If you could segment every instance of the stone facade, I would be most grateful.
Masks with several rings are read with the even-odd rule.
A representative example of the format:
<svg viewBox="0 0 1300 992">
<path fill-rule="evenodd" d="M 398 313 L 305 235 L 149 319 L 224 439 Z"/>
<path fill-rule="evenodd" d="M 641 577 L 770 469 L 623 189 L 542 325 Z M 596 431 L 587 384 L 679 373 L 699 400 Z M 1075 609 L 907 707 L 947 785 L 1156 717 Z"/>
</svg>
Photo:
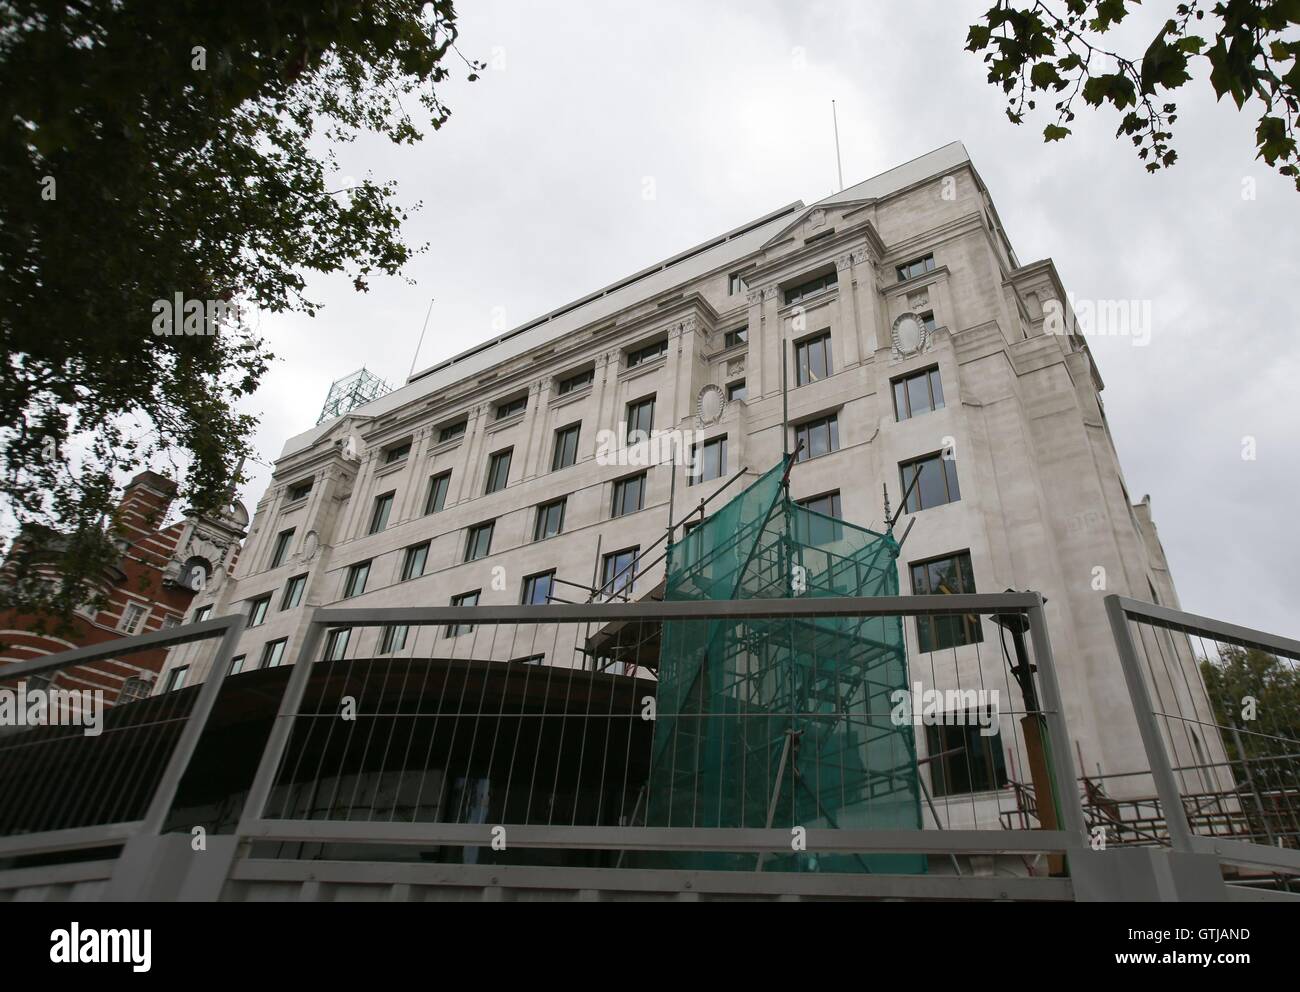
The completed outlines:
<svg viewBox="0 0 1300 992">
<path fill-rule="evenodd" d="M 526 576 L 556 569 L 561 599 L 585 601 L 607 553 L 650 545 L 738 471 L 753 477 L 775 464 L 802 424 L 835 415 L 839 446 L 793 467 L 790 494 L 798 500 L 838 492 L 843 518 L 878 530 L 903 496 L 902 464 L 934 454 L 954 465 L 961 497 L 902 514 L 898 531 L 915 520 L 899 562 L 901 591 L 912 592 L 911 564 L 967 552 L 978 592 L 1041 591 L 1081 771 L 1115 773 L 1145 767 L 1102 601 L 1111 591 L 1176 607 L 1179 601 L 1145 500 L 1135 507 L 1125 486 L 1100 397 L 1103 383 L 1084 338 L 1045 327 L 1044 304 L 1068 299 L 1050 259 L 1022 265 L 1015 256 L 984 184 L 957 143 L 814 204 L 795 203 L 412 378 L 405 387 L 288 441 L 260 504 L 235 579 L 208 598 L 222 614 L 271 595 L 266 619 L 243 636 L 241 670 L 259 665 L 269 643 L 285 639 L 282 660 L 291 662 L 303 637 L 307 607 L 340 603 L 350 566 L 371 561 L 365 592 L 347 602 L 357 606 L 446 605 L 458 594 L 481 589 L 481 603 L 518 603 Z M 692 431 L 691 442 L 727 437 L 726 470 L 719 479 L 688 486 L 685 469 L 662 463 L 648 467 L 643 510 L 614 518 L 611 513 L 616 482 L 640 469 L 599 458 L 601 431 L 621 432 L 630 403 L 654 396 L 654 431 Z M 913 676 L 931 684 L 1008 686 L 997 627 L 985 621 L 982 642 L 922 653 L 915 623 L 906 623 Z M 944 405 L 899 417 L 894 383 L 936 369 Z M 413 634 L 401 654 L 476 657 L 485 649 L 429 627 Z M 1186 644 L 1172 645 L 1167 689 L 1196 696 L 1199 677 Z M 563 534 L 536 542 L 537 506 L 565 498 Z M 804 356 L 812 380 L 801 384 L 801 343 L 829 330 L 829 369 Z M 557 430 L 580 424 L 576 462 L 553 471 Z M 468 527 L 494 521 L 490 555 L 465 563 Z M 424 576 L 401 582 L 405 548 L 431 541 Z M 506 487 L 486 493 L 491 454 L 513 448 Z M 1003 717 L 1008 774 L 1026 780 L 1016 729 Z M 355 631 L 347 656 L 374 656 L 380 632 Z M 443 508 L 425 513 L 431 478 L 451 472 Z M 306 576 L 300 607 L 280 609 L 288 580 Z M 169 664 L 205 667 L 203 647 L 178 649 Z M 385 528 L 370 534 L 377 497 L 394 495 Z M 557 642 L 545 649 L 551 664 L 573 664 L 573 644 Z M 631 594 L 643 596 L 663 577 L 661 566 L 637 577 Z M 537 648 L 491 647 L 485 657 L 531 656 Z M 782 366 L 788 376 L 789 435 L 783 439 Z M 284 563 L 272 567 L 277 538 L 290 530 Z M 639 351 L 662 342 L 663 354 L 637 362 Z M 591 372 L 590 383 L 569 390 L 560 384 Z M 525 408 L 500 418 L 497 411 L 519 398 Z M 1218 742 L 1206 742 L 1210 761 L 1223 757 Z"/>
</svg>

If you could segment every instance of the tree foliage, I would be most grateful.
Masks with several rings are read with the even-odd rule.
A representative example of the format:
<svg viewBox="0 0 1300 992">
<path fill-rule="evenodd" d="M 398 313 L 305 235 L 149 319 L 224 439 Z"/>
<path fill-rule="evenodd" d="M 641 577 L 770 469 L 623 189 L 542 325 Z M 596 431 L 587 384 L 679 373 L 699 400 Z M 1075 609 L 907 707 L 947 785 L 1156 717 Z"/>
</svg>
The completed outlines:
<svg viewBox="0 0 1300 992">
<path fill-rule="evenodd" d="M 1227 646 L 1221 648 L 1217 659 L 1201 660 L 1201 672 L 1219 726 L 1238 728 L 1238 735 L 1224 734 L 1224 744 L 1232 761 L 1247 759 L 1254 784 L 1259 787 L 1295 789 L 1300 750 L 1300 664 L 1283 662 L 1274 655 L 1255 649 Z M 1236 767 L 1238 782 L 1245 784 L 1241 766 Z"/>
<path fill-rule="evenodd" d="M 1044 127 L 1044 139 L 1050 143 L 1069 136 L 1078 100 L 1093 108 L 1108 104 L 1122 115 L 1116 136 L 1129 136 L 1149 172 L 1173 165 L 1178 155 L 1172 145 L 1178 105 L 1167 96 L 1192 80 L 1194 71 L 1208 66 L 1208 79 L 1218 99 L 1229 95 L 1239 110 L 1253 102 L 1261 109 L 1256 130 L 1258 157 L 1300 186 L 1296 139 L 1297 89 L 1300 84 L 1300 0 L 1195 0 L 1178 4 L 1140 57 L 1126 56 L 1103 47 L 1103 36 L 1121 24 L 1140 0 L 999 0 L 968 32 L 967 49 L 984 55 L 990 82 L 1000 85 L 1009 98 L 1007 117 L 1019 125 L 1041 100 L 1053 100 L 1055 119 Z"/>
<path fill-rule="evenodd" d="M 456 14 L 451 0 L 0 0 L 0 330 L 6 362 L 0 385 L 0 496 L 9 529 L 25 535 L 0 591 L 0 608 L 16 606 L 62 618 L 88 595 L 90 581 L 112 556 L 112 514 L 121 481 L 144 465 L 182 465 L 180 498 L 201 512 L 218 508 L 232 498 L 255 421 L 235 408 L 256 388 L 273 355 L 248 322 L 228 319 L 159 334 L 158 301 L 243 302 L 244 310 L 317 312 L 304 290 L 310 273 L 345 273 L 362 292 L 372 276 L 398 274 L 415 251 L 401 237 L 410 207 L 399 204 L 395 183 L 367 177 L 338 189 L 338 147 L 367 132 L 412 145 L 449 120 L 438 87 L 458 65 L 472 81 L 479 67 L 456 50 Z M 35 564 L 52 559 L 62 581 L 41 580 Z"/>
</svg>

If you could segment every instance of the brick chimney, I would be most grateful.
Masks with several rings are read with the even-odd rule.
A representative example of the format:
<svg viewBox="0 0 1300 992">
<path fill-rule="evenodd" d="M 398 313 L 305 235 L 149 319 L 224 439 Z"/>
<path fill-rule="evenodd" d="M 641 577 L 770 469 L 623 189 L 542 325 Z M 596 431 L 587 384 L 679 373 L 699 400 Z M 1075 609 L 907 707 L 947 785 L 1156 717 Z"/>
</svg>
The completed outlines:
<svg viewBox="0 0 1300 992">
<path fill-rule="evenodd" d="M 150 471 L 144 471 L 135 476 L 126 487 L 119 508 L 118 521 L 119 535 L 133 543 L 149 536 L 161 527 L 177 491 L 176 483 L 157 473 Z"/>
</svg>

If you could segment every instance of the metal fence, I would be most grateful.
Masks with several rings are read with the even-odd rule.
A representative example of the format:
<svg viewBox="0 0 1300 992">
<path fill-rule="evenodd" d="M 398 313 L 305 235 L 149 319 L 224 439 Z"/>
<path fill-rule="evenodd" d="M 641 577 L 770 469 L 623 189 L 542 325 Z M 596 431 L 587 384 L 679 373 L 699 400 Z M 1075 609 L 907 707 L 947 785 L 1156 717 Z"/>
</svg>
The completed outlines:
<svg viewBox="0 0 1300 992">
<path fill-rule="evenodd" d="M 1286 787 L 1250 768 L 1255 792 L 1237 791 L 1233 810 L 1249 831 L 1211 839 L 1173 816 L 1140 846 L 1118 843 L 1098 852 L 1092 833 L 1106 796 L 1075 768 L 1041 597 L 1033 593 L 982 595 L 315 610 L 290 667 L 230 674 L 243 618 L 222 618 L 13 666 L 2 672 L 6 684 L 125 653 L 220 636 L 201 685 L 114 707 L 100 736 L 75 741 L 40 727 L 0 736 L 19 788 L 0 790 L 0 898 L 1007 898 L 1014 899 L 1223 898 L 1220 862 L 1263 864 L 1271 873 L 1296 867 L 1297 851 L 1276 846 L 1290 798 Z M 766 819 L 723 826 L 706 809 L 687 821 L 657 821 L 646 798 L 656 788 L 701 790 L 678 773 L 656 779 L 654 658 L 663 624 L 747 624 L 779 618 L 797 632 L 821 618 L 886 619 L 945 630 L 909 677 L 959 700 L 998 699 L 996 751 L 962 729 L 917 727 L 920 830 L 863 827 L 837 809 L 793 825 L 780 817 L 787 788 L 822 796 L 835 771 L 778 726 L 843 726 L 870 713 L 819 674 L 816 657 L 799 712 L 759 713 L 751 700 L 690 717 L 763 719 L 786 743 L 774 750 Z M 1185 768 L 1168 760 L 1180 721 L 1190 730 L 1206 712 L 1153 707 L 1149 663 L 1116 629 L 1161 814 L 1194 794 Z M 1196 628 L 1226 644 L 1264 645 L 1275 657 L 1297 658 L 1295 643 L 1202 620 Z M 1187 631 L 1186 623 L 1139 604 L 1110 601 L 1125 629 L 1135 616 L 1166 631 Z M 696 867 L 689 855 L 723 853 L 730 871 Z"/>
<path fill-rule="evenodd" d="M 1085 808 L 1092 830 L 1103 830 L 1122 843 L 1155 844 L 1177 851 L 1213 854 L 1225 863 L 1230 884 L 1300 893 L 1300 685 L 1300 641 L 1117 596 L 1109 596 L 1105 603 L 1145 750 L 1147 768 L 1086 781 Z M 1119 784 L 1136 779 L 1151 784 L 1151 793 L 1145 798 L 1116 798 Z"/>
</svg>

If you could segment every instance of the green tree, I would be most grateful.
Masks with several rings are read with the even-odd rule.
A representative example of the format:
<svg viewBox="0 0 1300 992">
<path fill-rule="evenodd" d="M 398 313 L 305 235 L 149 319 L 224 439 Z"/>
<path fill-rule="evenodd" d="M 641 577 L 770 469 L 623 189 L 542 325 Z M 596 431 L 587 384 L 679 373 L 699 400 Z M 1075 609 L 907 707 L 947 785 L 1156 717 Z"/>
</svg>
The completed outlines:
<svg viewBox="0 0 1300 992">
<path fill-rule="evenodd" d="M 112 514 L 121 480 L 144 465 L 173 465 L 186 503 L 205 512 L 230 501 L 255 421 L 235 411 L 238 400 L 255 390 L 272 357 L 261 337 L 221 305 L 242 303 L 267 312 L 318 310 L 304 294 L 309 273 L 346 273 L 361 292 L 372 275 L 396 275 L 419 248 L 404 243 L 401 225 L 415 205 L 399 205 L 395 183 L 367 177 L 339 190 L 336 150 L 365 132 L 381 134 L 398 144 L 414 144 L 450 117 L 436 91 L 457 65 L 472 81 L 481 66 L 460 56 L 452 0 L 0 0 L 0 331 L 6 362 L 0 381 L 0 501 L 9 533 L 22 529 L 0 589 L 0 608 L 18 607 L 60 627 L 114 554 Z M 159 306 L 178 298 L 209 309 L 213 319 L 168 325 Z"/>
<path fill-rule="evenodd" d="M 1300 667 L 1263 651 L 1226 645 L 1220 649 L 1219 658 L 1202 660 L 1199 665 L 1218 725 L 1238 730 L 1222 735 L 1230 760 L 1246 760 L 1255 786 L 1263 790 L 1298 788 L 1297 773 L 1300 768 L 1300 676 Z M 1234 769 L 1239 786 L 1247 784 L 1242 766 L 1237 764 Z"/>
<path fill-rule="evenodd" d="M 1122 114 L 1116 136 L 1129 136 L 1150 172 L 1174 164 L 1177 154 L 1171 144 L 1178 106 L 1166 96 L 1192 80 L 1193 71 L 1208 66 L 1208 80 L 1219 100 L 1229 95 L 1240 110 L 1249 102 L 1261 105 L 1256 132 L 1258 157 L 1300 186 L 1296 141 L 1297 89 L 1300 79 L 1299 0 L 1221 0 L 1212 4 L 1198 0 L 1172 5 L 1172 14 L 1139 58 L 1105 49 L 1103 37 L 1123 21 L 1141 0 L 999 0 L 968 32 L 967 49 L 984 55 L 991 81 L 1008 93 L 1007 117 L 1017 125 L 1043 100 L 1053 100 L 1054 120 L 1043 129 L 1046 142 L 1061 140 L 1070 135 L 1077 99 L 1094 108 L 1106 103 Z"/>
</svg>

